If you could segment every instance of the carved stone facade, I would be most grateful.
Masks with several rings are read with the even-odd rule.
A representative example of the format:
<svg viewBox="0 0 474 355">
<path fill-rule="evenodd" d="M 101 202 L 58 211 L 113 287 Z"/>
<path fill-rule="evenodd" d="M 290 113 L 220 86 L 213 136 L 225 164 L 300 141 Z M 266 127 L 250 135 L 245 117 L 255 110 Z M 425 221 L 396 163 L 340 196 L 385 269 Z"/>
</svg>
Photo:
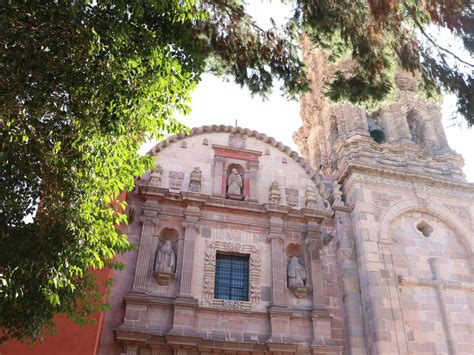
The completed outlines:
<svg viewBox="0 0 474 355">
<path fill-rule="evenodd" d="M 418 97 L 413 90 L 417 78 L 402 72 L 397 73 L 398 101 L 372 113 L 350 105 L 331 105 L 325 101 L 318 86 L 338 69 L 327 64 L 323 55 L 306 53 L 315 88 L 302 102 L 303 127 L 294 135 L 306 160 L 272 138 L 257 132 L 234 127 L 208 126 L 191 129 L 190 134 L 168 137 L 151 150 L 162 166 L 146 174 L 127 198 L 129 209 L 136 218 L 124 229 L 137 249 L 117 258 L 128 267 L 122 272 L 114 271 L 116 283 L 109 299 L 113 309 L 105 317 L 98 354 L 283 354 L 444 354 L 471 354 L 474 347 L 473 331 L 474 263 L 473 249 L 474 185 L 466 182 L 462 172 L 462 160 L 447 144 L 440 122 L 439 107 Z M 158 260 L 174 272 L 167 280 L 156 274 L 156 256 L 162 248 L 167 256 Z M 220 286 L 229 288 L 229 293 L 220 293 Z M 244 294 L 232 293 L 233 286 Z"/>
<path fill-rule="evenodd" d="M 351 63 L 327 64 L 324 53 L 309 53 L 305 54 L 311 70 L 313 90 L 302 102 L 303 126 L 294 136 L 304 156 L 316 166 L 320 166 L 333 185 L 332 197 L 339 266 L 343 284 L 341 290 L 344 296 L 346 354 L 471 354 L 474 347 L 473 328 L 474 310 L 472 301 L 474 296 L 474 241 L 472 232 L 474 216 L 474 185 L 466 181 L 462 172 L 463 159 L 449 148 L 441 123 L 440 107 L 416 95 L 414 89 L 419 78 L 401 71 L 396 74 L 397 101 L 373 113 L 350 105 L 331 105 L 323 98 L 321 83 L 331 77 L 337 70 L 347 68 Z"/>
</svg>

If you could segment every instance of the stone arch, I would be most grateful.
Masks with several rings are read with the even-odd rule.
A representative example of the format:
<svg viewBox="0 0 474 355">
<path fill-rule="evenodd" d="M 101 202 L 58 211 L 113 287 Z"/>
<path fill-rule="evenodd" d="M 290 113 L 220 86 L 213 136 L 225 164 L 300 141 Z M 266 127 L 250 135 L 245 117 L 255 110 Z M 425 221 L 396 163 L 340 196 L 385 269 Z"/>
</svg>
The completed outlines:
<svg viewBox="0 0 474 355">
<path fill-rule="evenodd" d="M 390 227 L 392 222 L 397 218 L 407 212 L 419 212 L 428 214 L 439 219 L 452 229 L 460 239 L 462 243 L 465 247 L 468 255 L 472 256 L 474 247 L 472 239 L 469 237 L 471 232 L 463 223 L 463 221 L 444 207 L 432 204 L 428 207 L 422 207 L 416 199 L 407 199 L 409 200 L 404 200 L 395 204 L 385 212 L 381 219 L 379 240 L 382 242 L 390 242 Z"/>
</svg>

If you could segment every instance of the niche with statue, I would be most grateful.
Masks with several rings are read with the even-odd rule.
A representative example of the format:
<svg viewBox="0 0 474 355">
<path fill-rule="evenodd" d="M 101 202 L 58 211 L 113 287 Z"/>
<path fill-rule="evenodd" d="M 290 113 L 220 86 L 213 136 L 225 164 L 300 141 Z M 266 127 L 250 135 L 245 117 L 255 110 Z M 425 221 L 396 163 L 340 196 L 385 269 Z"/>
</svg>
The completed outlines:
<svg viewBox="0 0 474 355">
<path fill-rule="evenodd" d="M 176 278 L 176 267 L 177 259 L 176 246 L 178 238 L 178 233 L 176 230 L 169 228 L 164 228 L 160 235 L 156 253 L 154 266 L 153 275 L 159 285 L 164 286 L 168 285 L 173 280 Z"/>
<path fill-rule="evenodd" d="M 304 251 L 303 247 L 299 244 L 295 243 L 290 243 L 286 249 L 287 254 L 289 257 L 289 261 L 287 267 L 287 286 L 293 293 L 297 298 L 304 298 L 312 290 L 307 284 L 307 277 L 308 277 L 304 263 L 304 259 L 303 257 Z"/>
<path fill-rule="evenodd" d="M 226 197 L 230 199 L 239 200 L 244 200 L 244 170 L 242 166 L 237 164 L 230 164 L 227 169 L 227 178 Z"/>
</svg>

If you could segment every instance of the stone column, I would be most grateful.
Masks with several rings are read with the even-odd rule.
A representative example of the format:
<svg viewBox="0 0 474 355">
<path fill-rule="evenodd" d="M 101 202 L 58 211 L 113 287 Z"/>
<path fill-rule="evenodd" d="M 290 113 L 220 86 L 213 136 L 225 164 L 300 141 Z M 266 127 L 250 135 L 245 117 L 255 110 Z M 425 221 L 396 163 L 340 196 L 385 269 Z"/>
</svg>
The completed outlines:
<svg viewBox="0 0 474 355">
<path fill-rule="evenodd" d="M 322 269 L 320 255 L 320 227 L 318 223 L 314 222 L 308 222 L 307 227 L 307 236 L 306 241 L 309 264 L 307 267 L 311 278 L 313 301 L 313 310 L 324 310 L 326 309 L 323 302 L 324 293 L 323 286 Z"/>
<path fill-rule="evenodd" d="M 258 161 L 249 161 L 248 163 L 249 175 L 249 198 L 248 198 L 250 202 L 256 202 L 258 201 L 257 196 L 257 175 L 259 163 Z"/>
<path fill-rule="evenodd" d="M 188 206 L 185 213 L 185 221 L 183 221 L 183 226 L 185 230 L 183 248 L 183 253 L 182 266 L 180 278 L 180 283 L 179 296 L 191 297 L 191 289 L 193 272 L 194 256 L 194 246 L 198 228 L 198 222 L 200 214 L 199 208 L 195 206 Z"/>
<path fill-rule="evenodd" d="M 215 156 L 214 159 L 214 176 L 213 193 L 212 195 L 216 197 L 223 197 L 222 192 L 222 185 L 224 173 L 224 169 L 225 157 L 221 156 Z"/>
<path fill-rule="evenodd" d="M 155 227 L 158 223 L 158 219 L 159 211 L 158 202 L 156 201 L 147 200 L 143 208 L 143 213 L 139 220 L 142 222 L 142 229 L 139 247 L 133 286 L 132 290 L 138 292 L 145 292 L 147 279 L 149 268 L 149 264 L 151 253 L 151 247 L 153 235 Z"/>
<path fill-rule="evenodd" d="M 306 250 L 308 254 L 306 259 L 310 261 L 307 267 L 311 278 L 313 305 L 312 315 L 313 331 L 313 341 L 312 345 L 313 353 L 320 353 L 325 351 L 329 348 L 334 347 L 335 343 L 332 338 L 331 329 L 331 317 L 327 309 L 324 304 L 324 289 L 320 251 L 323 246 L 323 243 L 319 224 L 315 222 L 307 222 Z"/>
<path fill-rule="evenodd" d="M 182 336 L 192 337 L 196 337 L 196 331 L 194 327 L 194 314 L 197 307 L 197 301 L 192 294 L 192 284 L 195 247 L 195 240 L 197 235 L 197 231 L 199 227 L 198 222 L 200 215 L 200 209 L 196 206 L 187 206 L 185 213 L 185 219 L 182 224 L 185 230 L 183 248 L 179 292 L 178 296 L 173 303 L 174 310 L 173 317 L 173 323 L 172 328 L 167 335 L 167 342 L 170 344 L 179 343 Z"/>
<path fill-rule="evenodd" d="M 349 208 L 342 206 L 333 206 L 335 213 L 336 233 L 339 241 L 338 256 L 342 279 L 344 306 L 344 319 L 346 336 L 348 344 L 347 349 L 348 355 L 361 354 L 367 354 L 367 350 L 365 345 L 364 328 L 362 313 L 362 307 L 361 292 L 358 274 L 358 267 L 356 257 L 356 252 L 352 232 L 352 226 L 349 214 Z"/>
<path fill-rule="evenodd" d="M 272 269 L 272 305 L 270 309 L 270 314 L 271 336 L 269 341 L 273 343 L 284 343 L 289 342 L 290 335 L 289 322 L 291 313 L 287 309 L 286 290 L 287 286 L 286 281 L 286 258 L 283 252 L 283 240 L 284 236 L 283 232 L 284 224 L 283 220 L 279 217 L 272 216 L 270 219 L 270 232 L 268 237 L 271 241 L 271 247 L 272 257 L 271 261 Z"/>
<path fill-rule="evenodd" d="M 177 254 L 176 273 L 175 292 L 175 296 L 179 294 L 181 279 L 181 272 L 183 264 L 184 246 L 184 237 L 185 236 L 181 235 L 178 237 L 177 250 Z"/>
</svg>

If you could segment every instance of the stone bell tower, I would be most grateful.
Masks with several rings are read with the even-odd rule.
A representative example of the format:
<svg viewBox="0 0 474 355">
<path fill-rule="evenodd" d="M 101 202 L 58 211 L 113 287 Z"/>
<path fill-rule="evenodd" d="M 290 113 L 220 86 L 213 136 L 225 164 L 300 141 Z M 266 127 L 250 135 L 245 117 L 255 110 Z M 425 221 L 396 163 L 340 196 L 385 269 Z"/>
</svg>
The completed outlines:
<svg viewBox="0 0 474 355">
<path fill-rule="evenodd" d="M 333 202 L 344 303 L 344 317 L 348 354 L 469 354 L 474 347 L 474 279 L 473 275 L 474 217 L 474 185 L 467 182 L 462 172 L 463 160 L 461 156 L 449 148 L 441 122 L 440 105 L 424 100 L 415 93 L 417 78 L 401 71 L 396 75 L 397 100 L 374 113 L 349 104 L 332 105 L 322 96 L 322 83 L 332 75 L 336 68 L 327 63 L 323 53 L 305 53 L 311 73 L 313 91 L 302 100 L 301 109 L 303 125 L 294 137 L 306 159 L 315 167 L 319 167 L 333 186 Z"/>
</svg>

